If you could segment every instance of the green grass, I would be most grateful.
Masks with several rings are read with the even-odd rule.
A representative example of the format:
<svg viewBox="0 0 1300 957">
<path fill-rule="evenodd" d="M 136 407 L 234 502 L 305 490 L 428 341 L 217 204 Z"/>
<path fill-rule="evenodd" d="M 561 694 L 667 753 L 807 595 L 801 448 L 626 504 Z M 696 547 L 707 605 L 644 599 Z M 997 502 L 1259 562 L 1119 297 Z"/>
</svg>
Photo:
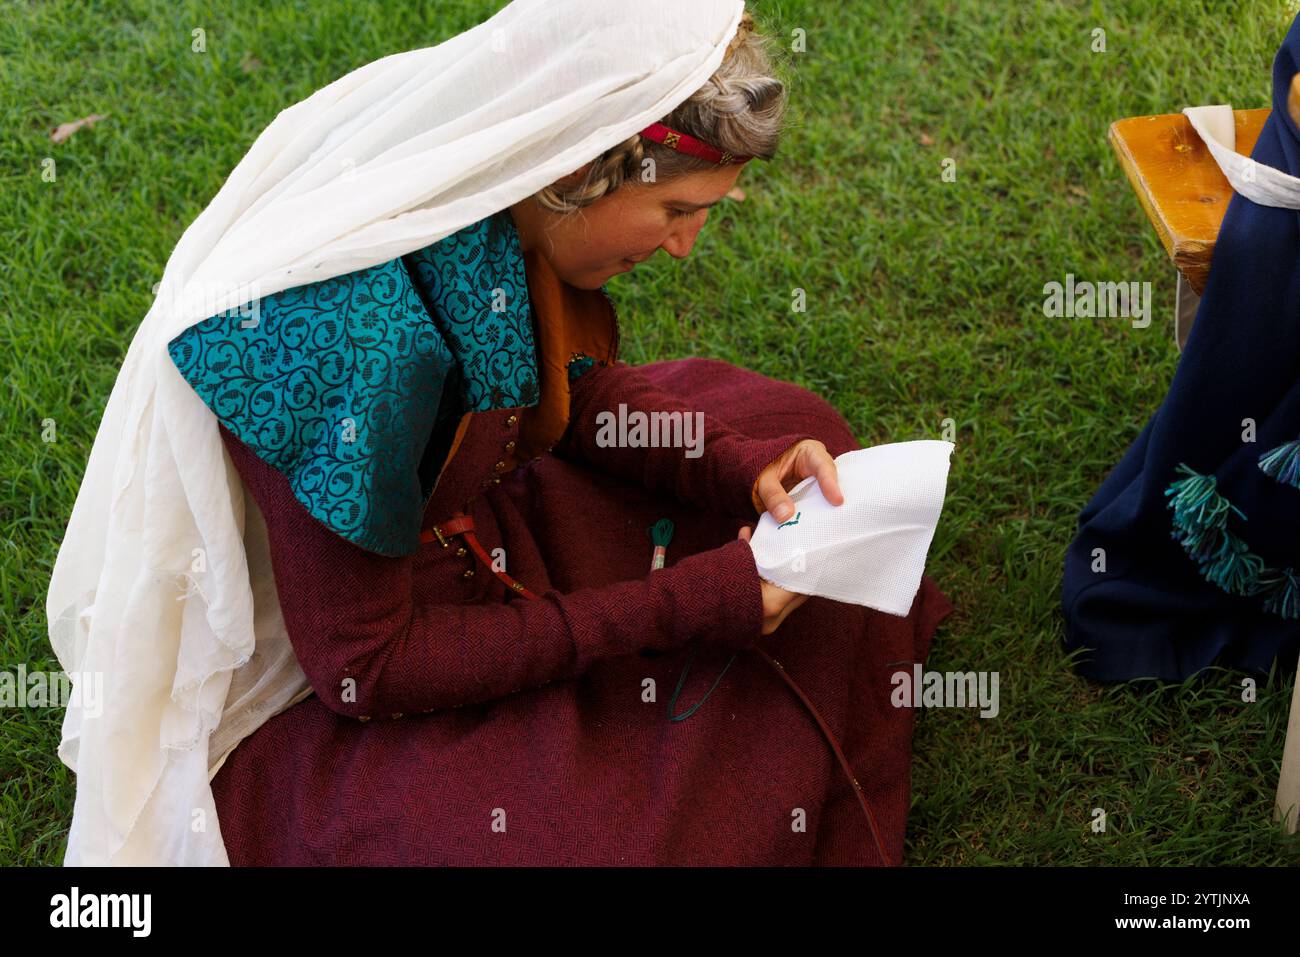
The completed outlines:
<svg viewBox="0 0 1300 957">
<path fill-rule="evenodd" d="M 1075 676 L 1061 650 L 1060 572 L 1077 513 L 1162 400 L 1178 359 L 1170 328 L 1175 277 L 1105 141 L 1111 120 L 1207 103 L 1268 106 L 1271 60 L 1295 10 L 1282 3 L 959 1 L 867 4 L 754 0 L 753 8 L 783 35 L 805 29 L 808 52 L 792 55 L 791 127 L 777 162 L 751 165 L 739 180 L 748 198 L 716 209 L 687 261 L 658 256 L 610 286 L 624 324 L 624 358 L 636 363 L 689 355 L 716 356 L 817 390 L 843 411 L 864 444 L 937 436 L 949 416 L 959 430 L 948 499 L 927 569 L 959 607 L 938 633 L 929 668 L 1000 672 L 1001 714 L 990 721 L 953 709 L 919 713 L 907 858 L 911 864 L 1281 864 L 1300 860 L 1296 845 L 1269 822 L 1293 675 L 1272 676 L 1253 705 L 1240 702 L 1239 675 L 1218 671 L 1188 686 L 1096 686 Z M 354 4 L 337 0 L 277 5 L 61 1 L 5 5 L 0 20 L 0 274 L 5 302 L 0 329 L 7 379 L 1 403 L 0 646 L 4 668 L 58 668 L 46 638 L 44 593 L 96 429 L 122 357 L 171 249 L 260 131 L 282 109 L 347 71 L 390 52 L 434 44 L 486 18 L 500 3 Z M 75 780 L 57 758 L 61 711 L 0 711 L 0 864 L 59 863 L 70 817 Z M 1045 319 L 1041 286 L 1070 272 L 1083 279 L 1152 281 L 1155 319 L 1146 330 L 1122 320 Z M 96 112 L 109 117 L 56 146 L 47 140 L 51 127 Z M 1092 808 L 1107 809 L 1108 832 L 1090 833 Z M 208 53 L 190 52 L 193 28 L 206 29 Z M 807 290 L 807 313 L 790 311 L 793 288 Z M 957 182 L 940 179 L 943 158 L 956 159 Z M 40 440 L 44 418 L 56 420 L 57 443 Z M 1107 53 L 1090 50 L 1095 27 L 1106 30 Z M 57 181 L 41 181 L 44 158 L 57 160 Z"/>
</svg>

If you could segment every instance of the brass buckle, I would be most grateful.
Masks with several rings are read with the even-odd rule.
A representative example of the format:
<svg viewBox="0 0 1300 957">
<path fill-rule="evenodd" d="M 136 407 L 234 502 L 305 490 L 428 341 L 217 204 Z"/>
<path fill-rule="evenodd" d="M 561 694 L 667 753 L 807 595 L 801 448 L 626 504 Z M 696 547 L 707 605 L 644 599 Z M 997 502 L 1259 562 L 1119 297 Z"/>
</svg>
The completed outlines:
<svg viewBox="0 0 1300 957">
<path fill-rule="evenodd" d="M 433 530 L 443 548 L 449 547 L 450 543 L 443 535 L 438 525 L 434 525 Z"/>
</svg>

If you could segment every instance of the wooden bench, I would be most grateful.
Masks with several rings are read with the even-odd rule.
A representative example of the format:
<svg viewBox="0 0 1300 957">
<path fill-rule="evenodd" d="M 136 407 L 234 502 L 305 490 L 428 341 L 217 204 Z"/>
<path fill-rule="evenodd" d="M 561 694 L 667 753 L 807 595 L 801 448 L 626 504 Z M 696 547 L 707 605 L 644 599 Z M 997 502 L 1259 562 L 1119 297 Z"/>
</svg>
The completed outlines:
<svg viewBox="0 0 1300 957">
<path fill-rule="evenodd" d="M 1184 346 L 1209 272 L 1215 241 L 1233 190 L 1203 142 L 1183 113 L 1127 118 L 1112 123 L 1107 136 L 1143 208 L 1177 270 L 1178 286 L 1176 297 L 1174 335 L 1180 352 Z M 1244 155 L 1251 154 L 1270 109 L 1234 110 L 1236 150 Z"/>
<path fill-rule="evenodd" d="M 1178 283 L 1175 312 L 1175 338 L 1180 352 L 1185 345 L 1209 272 L 1217 236 L 1233 190 L 1209 151 L 1184 114 L 1179 113 L 1123 119 L 1112 123 L 1107 136 L 1140 202 L 1177 271 Z M 1286 832 L 1295 833 L 1300 819 L 1300 673 L 1293 690 L 1273 818 L 1282 821 Z M 1271 109 L 1234 110 L 1235 151 L 1249 156 Z M 1293 80 L 1287 105 L 1291 117 L 1300 125 L 1300 73 Z"/>
</svg>

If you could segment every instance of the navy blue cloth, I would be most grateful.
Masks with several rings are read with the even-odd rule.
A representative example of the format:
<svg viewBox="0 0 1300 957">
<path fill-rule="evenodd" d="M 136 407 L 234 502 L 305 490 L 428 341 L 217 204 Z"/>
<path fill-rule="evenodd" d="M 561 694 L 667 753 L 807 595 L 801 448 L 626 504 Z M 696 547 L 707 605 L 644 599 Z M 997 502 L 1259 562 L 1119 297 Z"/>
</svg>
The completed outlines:
<svg viewBox="0 0 1300 957">
<path fill-rule="evenodd" d="M 1228 516 L 1226 527 L 1272 570 L 1300 572 L 1300 489 L 1261 470 L 1260 458 L 1300 436 L 1300 211 L 1260 206 L 1234 193 L 1222 223 L 1205 292 L 1167 396 L 1122 459 L 1079 514 L 1077 535 L 1067 549 L 1061 593 L 1067 651 L 1082 650 L 1074 665 L 1080 674 L 1104 682 L 1150 677 L 1178 681 L 1215 664 L 1263 674 L 1275 660 L 1291 669 L 1300 641 L 1300 620 L 1269 609 L 1260 594 L 1232 593 L 1206 577 L 1181 540 L 1176 540 L 1169 486 L 1184 476 L 1180 464 L 1213 479 L 1219 493 L 1238 511 Z M 1286 109 L 1291 80 L 1300 69 L 1300 16 L 1293 23 L 1273 63 L 1273 108 L 1251 156 L 1258 162 L 1300 176 L 1300 133 Z M 1244 440 L 1244 419 L 1255 421 L 1255 441 Z"/>
</svg>

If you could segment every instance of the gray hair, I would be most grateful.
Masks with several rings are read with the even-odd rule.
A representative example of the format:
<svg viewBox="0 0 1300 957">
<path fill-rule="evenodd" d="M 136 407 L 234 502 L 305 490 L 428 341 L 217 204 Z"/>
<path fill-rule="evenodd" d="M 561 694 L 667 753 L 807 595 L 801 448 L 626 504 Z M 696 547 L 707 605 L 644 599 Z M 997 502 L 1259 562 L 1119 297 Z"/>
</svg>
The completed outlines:
<svg viewBox="0 0 1300 957">
<path fill-rule="evenodd" d="M 776 155 L 788 97 L 787 87 L 774 73 L 767 47 L 772 39 L 755 31 L 751 13 L 745 12 L 725 56 L 709 81 L 660 122 L 728 152 L 769 160 Z M 663 182 L 696 172 L 718 169 L 714 162 L 677 151 L 636 134 L 594 159 L 582 184 L 565 189 L 551 184 L 533 195 L 534 200 L 553 212 L 571 214 L 638 178 L 645 158 L 653 160 L 655 182 Z"/>
</svg>

